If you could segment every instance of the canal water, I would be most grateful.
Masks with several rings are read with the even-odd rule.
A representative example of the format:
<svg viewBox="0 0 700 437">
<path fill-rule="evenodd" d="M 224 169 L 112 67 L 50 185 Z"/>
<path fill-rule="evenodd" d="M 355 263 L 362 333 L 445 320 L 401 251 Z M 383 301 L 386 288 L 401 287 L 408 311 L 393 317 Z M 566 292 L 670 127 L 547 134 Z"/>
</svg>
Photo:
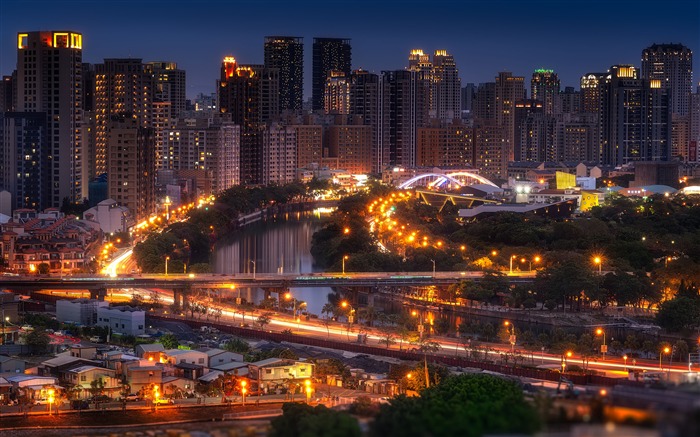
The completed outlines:
<svg viewBox="0 0 700 437">
<path fill-rule="evenodd" d="M 284 214 L 272 219 L 247 226 L 230 237 L 217 243 L 212 255 L 212 268 L 215 273 L 232 274 L 244 273 L 269 274 L 305 274 L 324 271 L 314 266 L 310 251 L 313 234 L 323 226 L 324 218 L 328 215 L 314 212 Z M 307 312 L 321 316 L 321 308 L 328 302 L 328 294 L 333 292 L 331 288 L 293 288 L 289 290 L 296 300 L 307 302 Z M 259 303 L 264 297 L 262 290 L 243 289 L 239 292 L 250 302 Z"/>
<path fill-rule="evenodd" d="M 327 215 L 316 212 L 285 213 L 271 219 L 247 226 L 226 239 L 219 241 L 212 254 L 211 264 L 214 272 L 224 274 L 252 274 L 255 269 L 255 274 L 306 274 L 324 271 L 315 266 L 310 252 L 312 235 L 321 228 Z M 376 310 L 389 314 L 416 311 L 427 324 L 435 323 L 439 319 L 446 319 L 452 332 L 463 322 L 476 321 L 500 327 L 509 316 L 505 312 L 502 317 L 460 313 L 433 311 L 424 307 L 413 307 L 400 299 L 390 299 L 382 295 L 373 296 L 372 303 Z M 321 311 L 333 289 L 326 287 L 311 287 L 307 288 L 291 288 L 290 291 L 296 300 L 306 302 L 308 312 L 322 317 Z M 260 303 L 264 297 L 263 289 L 235 289 L 232 297 L 243 297 L 249 302 Z M 531 329 L 534 333 L 549 332 L 554 326 L 520 321 L 518 330 Z M 568 326 L 567 331 L 579 333 L 585 331 L 585 327 L 577 329 Z M 358 300 L 365 301 L 366 295 Z M 357 302 L 362 306 L 365 302 Z"/>
</svg>

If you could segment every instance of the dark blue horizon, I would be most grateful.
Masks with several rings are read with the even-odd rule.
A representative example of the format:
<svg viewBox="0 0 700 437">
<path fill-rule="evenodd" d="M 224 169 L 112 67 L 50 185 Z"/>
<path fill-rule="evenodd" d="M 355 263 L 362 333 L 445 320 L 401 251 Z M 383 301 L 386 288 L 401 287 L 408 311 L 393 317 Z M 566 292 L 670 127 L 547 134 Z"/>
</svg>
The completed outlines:
<svg viewBox="0 0 700 437">
<path fill-rule="evenodd" d="M 280 0 L 246 1 L 204 0 L 196 2 L 173 0 L 50 1 L 44 0 L 0 0 L 0 74 L 9 75 L 15 69 L 17 32 L 44 30 L 74 30 L 83 34 L 83 62 L 100 63 L 106 58 L 132 57 L 150 61 L 173 61 L 187 72 L 187 97 L 192 98 L 199 93 L 213 93 L 223 57 L 231 54 L 242 64 L 263 63 L 263 37 L 269 35 L 303 36 L 305 56 L 305 98 L 311 95 L 311 48 L 314 37 L 340 37 L 352 39 L 352 67 L 377 72 L 405 68 L 410 49 L 421 48 L 428 52 L 443 48 L 454 55 L 463 84 L 493 81 L 499 70 L 526 77 L 527 88 L 532 71 L 538 68 L 554 69 L 563 85 L 579 88 L 579 76 L 589 72 L 603 72 L 616 63 L 640 66 L 642 49 L 654 43 L 680 43 L 696 51 L 700 42 L 700 3 L 696 0 L 670 0 L 654 7 L 631 0 L 571 0 L 563 2 L 552 0 L 517 1 L 513 0 L 436 0 L 428 2 L 415 0 L 353 1 L 326 0 L 284 1 Z M 694 71 L 700 71 L 698 56 L 694 57 Z"/>
</svg>

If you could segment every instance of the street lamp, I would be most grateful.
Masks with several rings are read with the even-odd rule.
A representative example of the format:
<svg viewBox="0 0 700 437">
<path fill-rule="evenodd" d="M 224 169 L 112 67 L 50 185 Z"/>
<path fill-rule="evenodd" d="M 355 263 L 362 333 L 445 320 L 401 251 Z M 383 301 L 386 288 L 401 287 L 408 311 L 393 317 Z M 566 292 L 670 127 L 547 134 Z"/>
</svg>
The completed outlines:
<svg viewBox="0 0 700 437">
<path fill-rule="evenodd" d="M 596 256 L 593 260 L 595 265 L 596 263 L 598 266 L 599 275 L 600 274 L 602 274 L 602 259 L 600 256 Z"/>
<path fill-rule="evenodd" d="M 311 386 L 311 382 L 308 378 L 304 381 L 305 387 L 306 396 L 307 400 L 307 404 L 311 403 L 310 402 L 311 394 L 312 390 Z"/>
<path fill-rule="evenodd" d="M 565 371 L 565 369 L 568 363 L 568 358 L 571 358 L 573 354 L 571 351 L 567 351 L 562 357 L 562 375 Z"/>
<path fill-rule="evenodd" d="M 541 259 L 540 256 L 535 256 L 534 258 L 529 261 L 529 269 L 531 273 L 532 271 L 532 266 L 533 260 L 535 263 L 539 263 Z"/>
<path fill-rule="evenodd" d="M 350 311 L 349 312 L 348 319 L 348 323 L 352 324 L 354 319 L 353 314 L 355 310 L 353 309 L 352 305 L 347 302 L 348 301 L 344 301 L 340 303 L 342 307 L 345 308 L 349 307 Z"/>
<path fill-rule="evenodd" d="M 511 345 L 511 353 L 514 354 L 514 346 L 516 342 L 515 328 L 513 323 L 509 322 L 510 321 L 505 321 L 504 324 L 507 330 L 510 325 L 510 330 L 509 341 Z"/>
<path fill-rule="evenodd" d="M 627 368 L 627 362 L 628 356 L 625 354 L 623 357 L 624 360 L 625 370 L 628 371 Z"/>
<path fill-rule="evenodd" d="M 660 351 L 659 358 L 659 369 L 662 370 L 662 357 L 663 355 Z M 667 346 L 663 348 L 662 352 L 668 354 L 670 353 L 670 348 Z"/>
<path fill-rule="evenodd" d="M 415 317 L 418 316 L 419 318 L 418 330 L 419 334 L 419 337 L 422 341 L 424 328 L 422 317 L 422 314 L 415 310 L 412 310 L 411 315 Z"/>
<path fill-rule="evenodd" d="M 433 276 L 435 275 L 436 269 L 436 265 L 435 260 L 431 259 L 430 261 L 432 262 L 433 268 Z"/>
<path fill-rule="evenodd" d="M 242 404 L 244 407 L 245 405 L 245 399 L 247 391 L 246 385 L 247 387 L 247 381 L 243 380 L 241 382 Z"/>
<path fill-rule="evenodd" d="M 166 256 L 165 261 L 165 276 L 169 275 L 168 274 L 168 262 L 170 258 L 169 256 Z"/>
<path fill-rule="evenodd" d="M 253 267 L 253 279 L 257 278 L 256 277 L 256 262 L 253 260 L 249 260 L 249 263 L 252 263 Z"/>
<path fill-rule="evenodd" d="M 603 339 L 603 344 L 602 344 L 600 349 L 602 354 L 603 354 L 603 360 L 605 360 L 605 356 L 607 352 L 607 347 L 605 338 L 605 332 L 602 328 L 598 328 L 596 331 L 596 335 L 602 335 Z"/>
<path fill-rule="evenodd" d="M 49 412 L 49 416 L 53 415 L 52 414 L 52 404 L 53 404 L 55 400 L 54 395 L 55 392 L 54 389 L 49 389 L 48 392 L 48 398 Z"/>
<path fill-rule="evenodd" d="M 344 255 L 342 259 L 342 274 L 345 275 L 345 261 L 350 258 L 349 257 L 348 255 Z"/>
<path fill-rule="evenodd" d="M 510 273 L 512 276 L 513 272 L 513 259 L 514 259 L 518 256 L 516 255 L 511 255 L 510 260 Z"/>
</svg>

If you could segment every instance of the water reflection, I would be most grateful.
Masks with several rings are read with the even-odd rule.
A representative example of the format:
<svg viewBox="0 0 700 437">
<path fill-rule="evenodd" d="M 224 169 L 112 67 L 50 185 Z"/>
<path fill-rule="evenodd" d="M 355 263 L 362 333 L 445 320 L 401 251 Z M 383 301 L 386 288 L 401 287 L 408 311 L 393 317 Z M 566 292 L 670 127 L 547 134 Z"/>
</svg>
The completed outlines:
<svg viewBox="0 0 700 437">
<path fill-rule="evenodd" d="M 251 274 L 256 273 L 300 274 L 323 271 L 314 267 L 310 251 L 312 235 L 323 226 L 323 218 L 320 214 L 306 213 L 297 213 L 281 216 L 273 221 L 263 222 L 249 226 L 224 241 L 218 243 L 212 255 L 212 267 L 215 273 L 231 274 L 244 273 Z M 295 299 L 307 302 L 307 310 L 311 313 L 319 315 L 324 304 L 328 302 L 327 295 L 333 291 L 329 288 L 294 288 L 290 290 Z M 241 295 L 250 301 L 258 303 L 264 298 L 262 290 L 243 290 Z"/>
</svg>

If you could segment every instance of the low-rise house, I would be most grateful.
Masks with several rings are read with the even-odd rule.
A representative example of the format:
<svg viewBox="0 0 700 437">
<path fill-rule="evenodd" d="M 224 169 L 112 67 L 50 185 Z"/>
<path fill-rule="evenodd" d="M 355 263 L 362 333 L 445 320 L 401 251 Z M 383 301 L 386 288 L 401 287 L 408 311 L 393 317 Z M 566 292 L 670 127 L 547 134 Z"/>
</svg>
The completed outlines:
<svg viewBox="0 0 700 437">
<path fill-rule="evenodd" d="M 0 355 L 0 374 L 13 373 L 24 373 L 26 366 L 26 361 L 16 358 L 3 355 Z"/>
<path fill-rule="evenodd" d="M 164 359 L 160 362 L 166 362 L 172 365 L 184 363 L 195 364 L 202 366 L 206 366 L 208 361 L 208 357 L 206 353 L 195 350 L 177 349 L 171 349 L 163 351 Z"/>
<path fill-rule="evenodd" d="M 175 376 L 185 378 L 190 380 L 194 380 L 204 375 L 208 371 L 204 366 L 185 362 L 174 364 L 174 372 Z"/>
<path fill-rule="evenodd" d="M 97 356 L 97 348 L 93 346 L 87 346 L 80 344 L 70 346 L 69 355 L 73 357 L 83 358 L 91 360 L 95 360 Z"/>
<path fill-rule="evenodd" d="M 160 366 L 127 366 L 127 381 L 130 386 L 132 393 L 136 393 L 143 392 L 144 397 L 150 397 L 151 393 L 146 393 L 154 386 L 158 386 L 161 393 L 162 393 L 162 388 L 163 368 Z"/>
<path fill-rule="evenodd" d="M 165 351 L 163 344 L 159 343 L 154 343 L 150 344 L 140 344 L 135 347 L 135 353 L 137 357 L 151 360 L 152 361 L 159 361 L 161 353 Z"/>
<path fill-rule="evenodd" d="M 76 387 L 80 388 L 79 398 L 85 399 L 90 398 L 93 394 L 91 391 L 93 381 L 101 381 L 103 388 L 103 394 L 113 398 L 118 398 L 121 387 L 120 379 L 116 377 L 116 372 L 110 369 L 89 365 L 84 365 L 69 369 L 63 372 L 60 379 L 66 383 Z"/>
<path fill-rule="evenodd" d="M 306 361 L 277 358 L 268 359 L 249 364 L 249 377 L 251 381 L 257 381 L 257 389 L 267 392 L 273 390 L 279 385 L 284 385 L 288 380 L 301 381 L 311 378 L 314 372 L 314 364 Z"/>
<path fill-rule="evenodd" d="M 206 365 L 210 368 L 220 365 L 233 362 L 243 362 L 243 355 L 233 352 L 217 348 L 201 348 L 197 350 L 204 353 L 207 355 L 207 360 Z"/>
<path fill-rule="evenodd" d="M 12 386 L 11 390 L 14 395 L 26 395 L 31 399 L 46 399 L 48 396 L 48 390 L 60 388 L 58 384 L 58 379 L 54 377 L 50 377 L 31 375 L 13 375 L 5 378 Z"/>
<path fill-rule="evenodd" d="M 181 398 L 194 392 L 195 381 L 187 378 L 175 376 L 165 376 L 162 380 L 163 394 L 165 397 L 172 398 Z"/>
<path fill-rule="evenodd" d="M 239 376 L 247 376 L 249 373 L 249 363 L 241 362 L 231 362 L 213 366 L 212 365 L 211 369 L 217 370 L 225 373 L 232 374 Z"/>
<path fill-rule="evenodd" d="M 100 364 L 96 361 L 72 356 L 67 353 L 63 353 L 51 359 L 43 361 L 38 367 L 38 374 L 41 376 L 52 376 L 57 377 L 65 370 L 82 365 L 98 365 Z"/>
</svg>

